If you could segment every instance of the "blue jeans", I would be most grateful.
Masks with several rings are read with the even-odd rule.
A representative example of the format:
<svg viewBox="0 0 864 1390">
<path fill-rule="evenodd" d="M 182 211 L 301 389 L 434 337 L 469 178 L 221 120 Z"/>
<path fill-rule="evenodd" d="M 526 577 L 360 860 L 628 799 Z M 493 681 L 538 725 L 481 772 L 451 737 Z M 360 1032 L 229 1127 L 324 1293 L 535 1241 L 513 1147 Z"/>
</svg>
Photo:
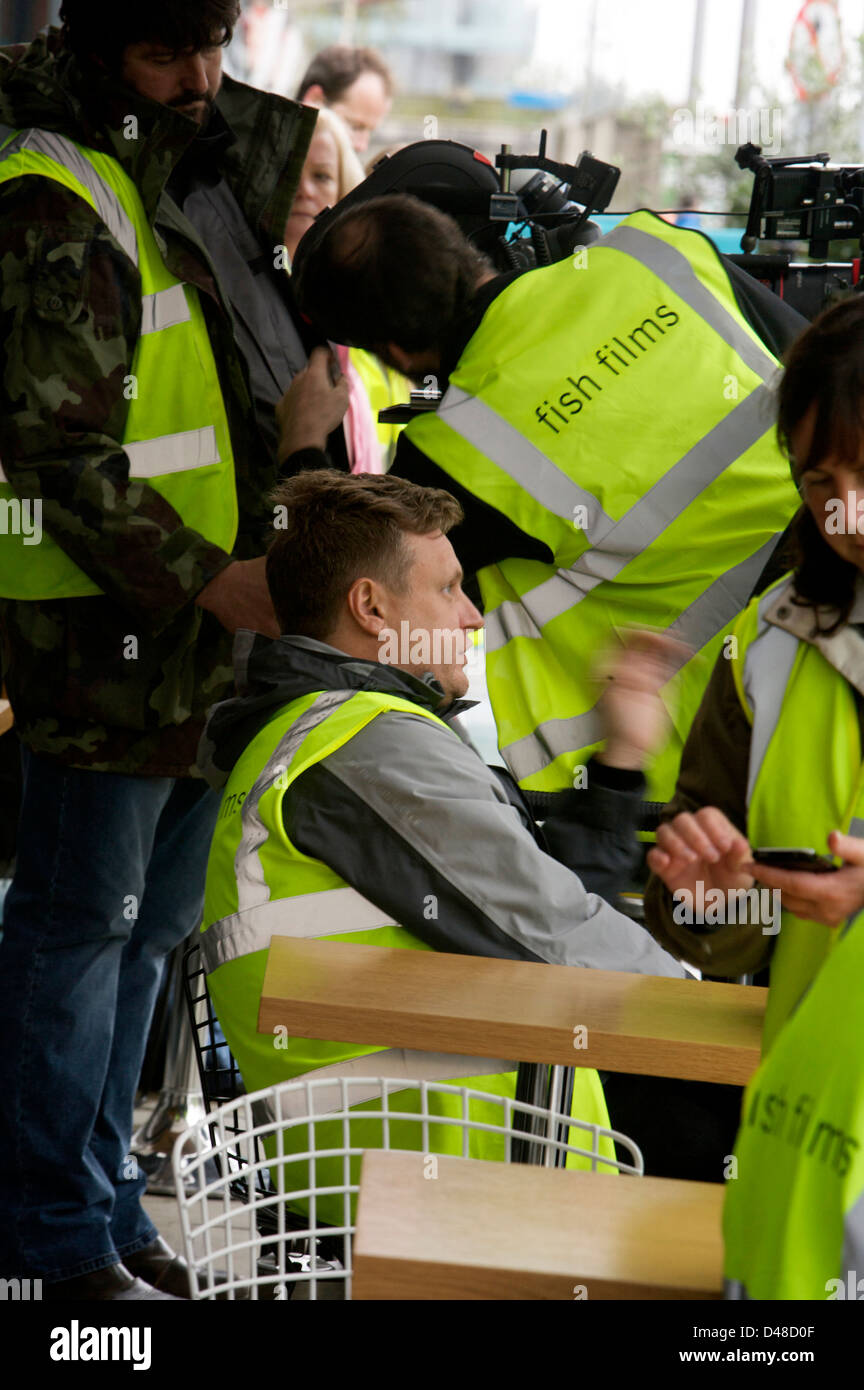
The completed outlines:
<svg viewBox="0 0 864 1390">
<path fill-rule="evenodd" d="M 200 922 L 207 857 L 220 797 L 201 780 L 138 777 L 78 770 L 26 750 L 16 873 L 6 900 L 0 958 L 0 1274 L 61 1280 L 96 1271 L 142 1249 L 158 1235 L 140 1203 L 147 1180 L 129 1155 L 135 1093 L 165 958 Z"/>
</svg>

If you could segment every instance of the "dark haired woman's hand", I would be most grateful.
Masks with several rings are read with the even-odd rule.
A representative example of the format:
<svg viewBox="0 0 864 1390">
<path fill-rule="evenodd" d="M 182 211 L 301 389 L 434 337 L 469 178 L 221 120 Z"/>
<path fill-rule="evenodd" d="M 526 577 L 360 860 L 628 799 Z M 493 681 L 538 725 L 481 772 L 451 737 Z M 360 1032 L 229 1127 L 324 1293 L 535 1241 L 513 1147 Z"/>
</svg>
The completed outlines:
<svg viewBox="0 0 864 1390">
<path fill-rule="evenodd" d="M 758 881 L 767 887 L 780 890 L 781 908 L 800 918 L 836 928 L 864 908 L 864 839 L 832 831 L 828 838 L 829 851 L 844 861 L 843 867 L 832 873 L 816 874 L 804 871 L 784 870 L 750 862 L 747 867 Z"/>
<path fill-rule="evenodd" d="M 726 893 L 735 890 L 747 890 L 753 886 L 751 852 L 747 840 L 717 807 L 703 807 L 694 813 L 681 813 L 657 829 L 657 845 L 647 855 L 648 866 L 665 884 L 669 890 L 680 895 L 678 901 L 690 910 L 713 889 Z"/>
</svg>

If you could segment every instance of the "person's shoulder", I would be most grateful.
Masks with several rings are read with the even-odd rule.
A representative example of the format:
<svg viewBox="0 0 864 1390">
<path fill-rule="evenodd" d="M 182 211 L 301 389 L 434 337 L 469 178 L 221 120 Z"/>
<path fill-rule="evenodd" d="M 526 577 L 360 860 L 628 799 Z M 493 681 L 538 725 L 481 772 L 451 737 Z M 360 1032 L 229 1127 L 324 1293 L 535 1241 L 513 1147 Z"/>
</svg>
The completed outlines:
<svg viewBox="0 0 864 1390">
<path fill-rule="evenodd" d="M 765 344 L 779 359 L 791 344 L 808 326 L 808 320 L 755 277 L 724 255 L 721 259 L 740 312 Z"/>
<path fill-rule="evenodd" d="M 365 732 L 377 725 L 379 734 L 384 737 L 391 736 L 395 730 L 400 730 L 403 736 L 413 739 L 422 739 L 437 742 L 443 739 L 449 744 L 467 747 L 456 731 L 448 726 L 446 720 L 430 711 L 424 711 L 419 705 L 414 708 L 396 707 L 392 706 L 382 709 L 375 719 L 363 727 Z"/>
<path fill-rule="evenodd" d="M 42 174 L 29 171 L 25 174 L 14 175 L 0 182 L 0 206 L 3 210 L 4 223 L 10 218 L 30 216 L 43 228 L 48 222 L 83 221 L 96 224 L 100 219 L 90 203 L 77 190 L 46 173 Z"/>
<path fill-rule="evenodd" d="M 487 783 L 494 792 L 497 782 L 475 749 L 441 718 L 425 712 L 418 706 L 416 711 L 402 708 L 384 709 L 353 736 L 349 743 L 328 757 L 328 764 L 334 771 L 344 762 L 356 767 L 361 764 L 376 768 L 376 776 L 382 781 L 401 780 L 408 774 L 418 781 L 454 782 L 467 776 L 473 782 Z"/>
</svg>

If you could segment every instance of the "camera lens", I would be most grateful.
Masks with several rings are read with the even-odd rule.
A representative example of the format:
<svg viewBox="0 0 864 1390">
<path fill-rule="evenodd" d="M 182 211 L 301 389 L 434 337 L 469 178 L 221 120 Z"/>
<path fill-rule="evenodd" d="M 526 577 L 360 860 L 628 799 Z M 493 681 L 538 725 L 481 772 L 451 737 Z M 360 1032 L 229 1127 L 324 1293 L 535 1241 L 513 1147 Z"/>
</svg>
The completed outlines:
<svg viewBox="0 0 864 1390">
<path fill-rule="evenodd" d="M 538 171 L 527 181 L 519 191 L 521 200 L 529 213 L 547 213 L 571 215 L 577 215 L 583 210 L 576 204 L 568 199 L 569 186 L 553 175 L 544 171 Z"/>
</svg>

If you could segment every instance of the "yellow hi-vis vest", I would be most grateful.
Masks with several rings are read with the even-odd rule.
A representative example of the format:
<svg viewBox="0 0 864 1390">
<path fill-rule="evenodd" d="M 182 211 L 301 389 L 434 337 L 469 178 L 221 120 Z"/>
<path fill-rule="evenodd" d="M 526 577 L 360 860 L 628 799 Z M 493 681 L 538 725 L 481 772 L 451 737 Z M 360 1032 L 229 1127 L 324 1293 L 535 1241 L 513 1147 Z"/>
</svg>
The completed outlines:
<svg viewBox="0 0 864 1390">
<path fill-rule="evenodd" d="M 515 1096 L 514 1062 L 510 1061 L 259 1034 L 257 1028 L 260 999 L 273 934 L 417 950 L 433 949 L 350 886 L 325 863 L 302 854 L 286 836 L 282 814 L 282 797 L 298 776 L 342 746 L 379 714 L 396 709 L 444 723 L 408 700 L 375 692 L 342 690 L 309 694 L 280 709 L 247 746 L 226 786 L 208 861 L 201 946 L 211 998 L 249 1093 L 286 1080 L 378 1076 L 451 1082 L 503 1097 Z M 597 1072 L 581 1068 L 575 1072 L 572 1115 L 590 1123 L 608 1127 L 608 1115 Z M 503 1159 L 504 1140 L 493 1133 L 473 1133 L 468 1156 Z M 459 1126 L 440 1126 L 433 1130 L 432 1152 L 462 1154 Z M 417 1150 L 421 1145 L 418 1125 L 391 1124 L 391 1147 Z M 430 1096 L 430 1113 L 458 1118 L 462 1112 L 458 1096 Z M 494 1126 L 502 1125 L 502 1106 L 475 1101 L 471 1116 Z M 308 1143 L 305 1126 L 283 1133 L 286 1152 Z M 398 1092 L 399 1107 L 413 1112 L 420 1106 L 418 1091 Z M 363 1144 L 382 1147 L 380 1122 L 371 1122 Z M 378 1111 L 379 1102 L 364 1103 L 358 1095 L 357 1110 Z M 608 1139 L 600 1139 L 600 1153 L 614 1158 Z M 327 1146 L 327 1124 L 318 1130 L 320 1149 Z M 341 1144 L 341 1124 L 334 1123 L 334 1144 Z M 567 1166 L 591 1166 L 573 1156 Z M 582 1145 L 581 1131 L 575 1130 L 571 1143 Z M 334 1198 L 333 1219 L 341 1219 L 341 1211 Z M 318 1159 L 317 1172 L 322 1183 L 325 1165 Z"/>
<path fill-rule="evenodd" d="M 381 446 L 383 467 L 386 471 L 391 465 L 399 435 L 405 426 L 401 424 L 389 424 L 378 421 L 378 413 L 387 408 L 409 402 L 412 388 L 411 382 L 396 370 L 387 366 L 375 355 L 363 349 L 350 348 L 350 359 L 358 374 L 366 391 L 375 421 L 378 440 Z"/>
<path fill-rule="evenodd" d="M 747 836 L 752 847 L 808 847 L 827 854 L 827 835 L 834 829 L 864 837 L 864 768 L 855 699 L 848 681 L 828 662 L 817 647 L 770 623 L 767 616 L 774 610 L 783 619 L 791 606 L 791 581 L 784 579 L 750 604 L 732 630 L 738 646 L 732 649 L 733 673 L 742 707 L 752 727 L 747 787 Z M 770 986 L 763 1037 L 763 1050 L 767 1052 L 788 1015 L 794 1009 L 838 939 L 838 930 L 782 912 L 770 966 Z"/>
<path fill-rule="evenodd" d="M 793 1015 L 785 1022 L 771 1050 L 747 1087 L 735 1150 L 736 1167 L 727 1181 L 723 1222 L 727 1297 L 763 1300 L 864 1300 L 864 1001 L 864 921 L 860 915 L 847 926 Z"/>
<path fill-rule="evenodd" d="M 232 450 L 223 398 L 197 289 L 173 276 L 162 259 L 138 191 L 118 160 L 53 132 L 31 129 L 15 133 L 0 149 L 0 183 L 28 174 L 51 178 L 74 191 L 94 209 L 141 275 L 142 320 L 128 381 L 129 409 L 121 443 L 129 462 L 129 479 L 139 479 L 159 492 L 179 514 L 183 523 L 227 551 L 232 549 L 237 531 L 237 504 Z M 19 599 L 55 599 L 100 594 L 101 590 L 47 533 L 35 545 L 23 534 L 1 534 L 0 539 L 0 597 Z M 27 476 L 17 472 L 14 491 L 0 468 L 0 501 L 28 497 Z"/>
<path fill-rule="evenodd" d="M 648 768 L 649 796 L 666 801 L 673 790 L 682 748 L 728 622 L 744 607 L 777 539 L 799 504 L 787 465 L 774 441 L 771 397 L 766 385 L 779 366 L 741 315 L 718 253 L 701 234 L 674 228 L 649 212 L 639 212 L 571 259 L 521 275 L 492 302 L 455 368 L 438 410 L 410 422 L 406 436 L 461 485 L 551 548 L 554 564 L 512 558 L 479 571 L 486 618 L 487 681 L 503 757 L 522 788 L 541 792 L 565 789 L 602 739 L 592 662 L 629 626 L 656 627 L 684 640 L 696 653 L 663 692 L 674 727 L 665 748 Z"/>
</svg>

